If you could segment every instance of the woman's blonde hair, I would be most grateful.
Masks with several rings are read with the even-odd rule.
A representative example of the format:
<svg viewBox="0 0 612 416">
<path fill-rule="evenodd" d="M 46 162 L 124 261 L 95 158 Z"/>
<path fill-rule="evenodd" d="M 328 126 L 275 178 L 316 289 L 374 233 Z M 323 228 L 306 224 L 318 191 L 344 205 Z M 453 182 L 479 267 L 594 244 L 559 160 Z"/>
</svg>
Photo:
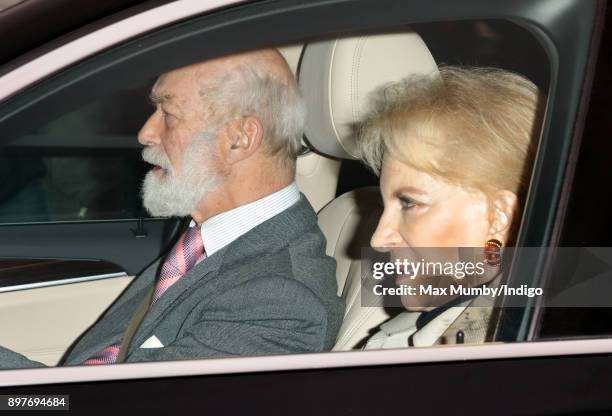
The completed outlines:
<svg viewBox="0 0 612 416">
<path fill-rule="evenodd" d="M 439 68 L 439 74 L 410 76 L 400 81 L 383 86 L 375 92 L 372 110 L 359 127 L 359 142 L 362 159 L 379 175 L 383 157 L 388 152 L 396 159 L 416 169 L 455 184 L 489 193 L 500 189 L 513 191 L 522 202 L 526 193 L 540 125 L 542 100 L 536 86 L 525 77 L 502 69 L 448 66 Z"/>
</svg>

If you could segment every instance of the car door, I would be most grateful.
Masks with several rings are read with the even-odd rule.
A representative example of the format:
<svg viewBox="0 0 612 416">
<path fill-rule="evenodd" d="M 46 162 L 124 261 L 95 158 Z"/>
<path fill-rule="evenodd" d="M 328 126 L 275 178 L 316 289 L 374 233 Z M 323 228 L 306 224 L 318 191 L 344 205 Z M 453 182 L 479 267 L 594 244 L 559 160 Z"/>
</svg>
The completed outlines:
<svg viewBox="0 0 612 416">
<path fill-rule="evenodd" d="M 566 410 L 610 409 L 610 378 L 600 376 L 612 367 L 609 340 L 512 344 L 533 339 L 540 308 L 534 303 L 526 307 L 503 309 L 497 339 L 507 345 L 317 354 L 297 356 L 207 360 L 185 363 L 124 364 L 112 369 L 79 369 L 69 374 L 64 369 L 16 370 L 0 374 L 6 392 L 72 394 L 74 409 L 117 410 L 119 405 L 102 401 L 107 394 L 119 400 L 121 408 L 172 411 L 177 407 L 239 413 L 258 408 L 269 410 L 283 407 L 284 412 L 309 415 L 318 411 L 339 414 L 379 413 L 383 409 L 395 408 L 402 411 L 429 412 L 432 408 L 446 412 L 486 414 L 541 414 Z M 180 2 L 182 12 L 169 6 L 113 28 L 127 30 L 120 40 L 103 44 L 106 49 L 87 58 L 67 49 L 56 55 L 75 53 L 64 68 L 55 68 L 53 77 L 36 78 L 2 90 L 6 98 L 0 104 L 0 129 L 16 140 L 24 140 L 21 125 L 42 124 L 65 113 L 66 101 L 77 107 L 91 103 L 113 91 L 121 91 L 176 66 L 234 51 L 314 40 L 318 37 L 429 22 L 448 22 L 472 19 L 506 19 L 524 28 L 538 40 L 547 54 L 550 72 L 547 110 L 520 238 L 521 245 L 543 247 L 556 244 L 564 219 L 563 196 L 572 189 L 572 166 L 578 153 L 598 39 L 602 29 L 603 2 L 532 0 L 508 2 L 438 0 L 430 2 L 384 0 L 375 2 L 357 1 L 269 1 L 244 4 L 214 3 L 225 8 L 214 10 L 197 2 Z M 100 259 L 120 265 L 132 274 L 157 255 L 176 232 L 178 222 L 142 218 L 53 223 L 4 224 L 8 231 L 0 246 L 1 256 L 22 259 L 24 250 L 35 247 L 37 257 L 69 259 Z M 540 283 L 548 266 L 545 252 L 539 258 L 517 259 L 511 277 L 516 285 Z M 157 245 L 144 254 L 143 241 L 132 230 L 142 224 L 148 235 L 155 229 Z M 104 241 L 94 257 L 91 246 L 58 231 L 62 229 L 88 237 L 87 241 Z M 586 391 L 573 388 L 570 380 L 587 383 L 594 374 L 599 378 Z M 509 402 L 502 394 L 518 382 L 524 387 Z M 570 408 L 566 396 L 585 400 Z M 138 263 L 128 249 L 143 253 Z M 101 41 L 109 32 L 88 39 Z M 19 72 L 15 72 L 10 80 L 17 83 Z M 44 244 L 31 243 L 38 238 L 46 239 Z M 566 395 L 558 400 L 558 391 Z"/>
</svg>

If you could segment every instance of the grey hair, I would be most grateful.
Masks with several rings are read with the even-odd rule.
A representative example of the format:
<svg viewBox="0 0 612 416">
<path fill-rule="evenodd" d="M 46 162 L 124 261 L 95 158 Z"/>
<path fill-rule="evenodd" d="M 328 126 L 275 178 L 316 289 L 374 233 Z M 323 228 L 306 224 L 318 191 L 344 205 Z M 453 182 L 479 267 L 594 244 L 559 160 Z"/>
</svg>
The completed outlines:
<svg viewBox="0 0 612 416">
<path fill-rule="evenodd" d="M 221 76 L 214 81 L 201 86 L 199 93 L 202 98 L 209 106 L 208 110 L 217 124 L 224 122 L 231 117 L 252 116 L 257 118 L 263 126 L 264 132 L 263 145 L 268 154 L 277 156 L 286 167 L 294 168 L 296 159 L 301 149 L 306 111 L 305 103 L 294 80 L 286 83 L 257 69 L 246 63 L 239 63 L 227 73 Z"/>
</svg>

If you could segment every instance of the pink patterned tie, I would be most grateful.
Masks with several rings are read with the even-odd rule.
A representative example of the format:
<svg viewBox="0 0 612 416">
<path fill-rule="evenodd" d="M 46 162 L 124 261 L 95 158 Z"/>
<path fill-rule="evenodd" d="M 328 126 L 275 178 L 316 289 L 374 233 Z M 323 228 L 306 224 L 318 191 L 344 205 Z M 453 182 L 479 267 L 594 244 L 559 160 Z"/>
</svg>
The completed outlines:
<svg viewBox="0 0 612 416">
<path fill-rule="evenodd" d="M 188 229 L 180 238 L 169 255 L 165 259 L 155 288 L 149 308 L 175 283 L 195 265 L 206 257 L 199 225 Z M 115 362 L 119 354 L 122 338 L 122 336 L 118 341 L 106 347 L 84 362 L 84 365 L 110 364 Z"/>
</svg>

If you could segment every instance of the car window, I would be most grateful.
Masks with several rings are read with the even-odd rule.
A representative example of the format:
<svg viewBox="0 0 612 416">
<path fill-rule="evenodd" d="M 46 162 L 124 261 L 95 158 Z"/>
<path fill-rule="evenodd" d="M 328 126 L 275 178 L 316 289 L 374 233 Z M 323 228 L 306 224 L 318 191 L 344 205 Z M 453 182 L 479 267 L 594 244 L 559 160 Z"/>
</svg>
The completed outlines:
<svg viewBox="0 0 612 416">
<path fill-rule="evenodd" d="M 29 125 L 24 133 L 3 147 L 0 154 L 3 180 L 0 187 L 0 223 L 14 223 L 76 221 L 131 219 L 146 216 L 139 199 L 139 187 L 145 172 L 145 165 L 141 160 L 135 136 L 150 108 L 146 100 L 146 91 L 152 83 L 129 90 L 122 90 L 100 100 L 82 105 L 38 125 Z"/>
</svg>

